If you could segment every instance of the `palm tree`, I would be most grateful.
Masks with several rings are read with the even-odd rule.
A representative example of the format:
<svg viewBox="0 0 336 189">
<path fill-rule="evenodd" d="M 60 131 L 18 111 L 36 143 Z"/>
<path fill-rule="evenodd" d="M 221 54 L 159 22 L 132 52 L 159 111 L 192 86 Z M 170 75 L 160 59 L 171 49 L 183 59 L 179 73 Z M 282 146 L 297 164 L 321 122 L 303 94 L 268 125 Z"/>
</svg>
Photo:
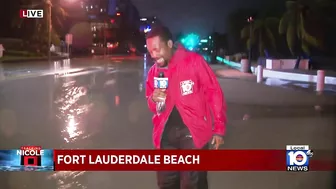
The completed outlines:
<svg viewBox="0 0 336 189">
<path fill-rule="evenodd" d="M 310 47 L 321 48 L 322 46 L 322 41 L 315 36 L 311 35 L 307 30 L 307 17 L 312 13 L 308 7 L 299 1 L 287 1 L 286 4 L 287 10 L 282 17 L 279 24 L 279 34 L 282 35 L 286 34 L 286 39 L 288 47 L 292 55 L 297 55 L 298 57 L 297 61 L 295 65 L 294 69 L 298 69 L 300 61 L 302 55 L 310 55 Z M 314 25 L 314 23 L 309 22 L 310 25 Z"/>
<path fill-rule="evenodd" d="M 276 25 L 279 21 L 279 19 L 271 17 L 272 18 L 261 19 L 257 19 L 253 21 L 252 25 L 247 25 L 242 29 L 241 34 L 241 38 L 245 40 L 246 40 L 246 45 L 248 49 L 251 45 L 257 45 L 258 47 L 259 54 L 260 56 L 264 56 L 265 52 L 265 50 L 270 49 L 268 48 L 276 49 L 276 46 L 275 37 L 272 31 L 272 26 Z"/>
<path fill-rule="evenodd" d="M 324 39 L 328 39 L 327 41 L 325 40 L 323 44 L 324 52 L 331 55 L 335 54 L 336 46 L 334 42 L 336 38 L 335 34 L 336 30 L 336 1 L 332 0 L 314 0 L 313 2 L 312 11 L 314 12 L 314 16 L 318 18 L 319 22 L 319 24 L 323 26 L 324 27 L 318 27 L 320 32 L 324 32 L 323 33 L 322 36 L 324 36 Z M 321 31 L 321 29 L 319 28 L 323 28 L 323 30 Z"/>
<path fill-rule="evenodd" d="M 38 47 L 43 46 L 37 51 L 41 51 L 42 48 L 44 52 L 45 51 L 49 51 L 49 47 L 50 43 L 57 44 L 59 43 L 59 39 L 57 29 L 61 28 L 63 25 L 62 23 L 68 15 L 66 11 L 61 7 L 58 0 L 44 0 L 41 2 L 37 0 L 22 0 L 23 6 L 20 8 L 39 8 L 44 9 L 44 17 L 47 19 L 34 19 L 34 24 L 35 26 L 33 30 L 33 34 L 27 39 L 31 42 L 36 43 L 35 45 Z M 20 28 L 25 24 L 32 24 L 28 22 L 32 20 L 23 19 L 16 17 L 11 24 L 15 27 Z"/>
</svg>

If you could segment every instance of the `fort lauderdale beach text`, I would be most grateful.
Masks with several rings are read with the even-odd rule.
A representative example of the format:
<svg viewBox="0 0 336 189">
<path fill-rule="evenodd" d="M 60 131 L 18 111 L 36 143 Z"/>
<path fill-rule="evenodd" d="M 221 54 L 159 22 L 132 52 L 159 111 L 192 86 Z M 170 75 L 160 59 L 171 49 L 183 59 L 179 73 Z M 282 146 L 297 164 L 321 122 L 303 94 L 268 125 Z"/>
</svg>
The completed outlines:
<svg viewBox="0 0 336 189">
<path fill-rule="evenodd" d="M 87 155 L 56 155 L 57 164 L 90 164 L 94 165 L 101 164 L 154 164 L 182 164 L 180 165 L 187 164 L 200 164 L 200 155 Z"/>
</svg>

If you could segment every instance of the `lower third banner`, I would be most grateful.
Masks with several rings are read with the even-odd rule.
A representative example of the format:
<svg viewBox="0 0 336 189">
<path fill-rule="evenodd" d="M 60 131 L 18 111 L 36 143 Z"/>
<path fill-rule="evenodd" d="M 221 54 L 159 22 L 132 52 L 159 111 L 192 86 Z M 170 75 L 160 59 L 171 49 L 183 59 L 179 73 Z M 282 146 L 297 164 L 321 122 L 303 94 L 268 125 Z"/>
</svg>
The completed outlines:
<svg viewBox="0 0 336 189">
<path fill-rule="evenodd" d="M 54 155 L 55 171 L 138 171 L 177 170 L 181 171 L 186 170 L 224 171 L 310 171 L 333 170 L 333 162 L 328 162 L 316 159 L 310 159 L 306 155 L 304 159 L 300 153 L 293 159 L 288 159 L 288 152 L 285 150 L 55 150 Z M 293 162 L 298 165 L 292 165 Z"/>
</svg>

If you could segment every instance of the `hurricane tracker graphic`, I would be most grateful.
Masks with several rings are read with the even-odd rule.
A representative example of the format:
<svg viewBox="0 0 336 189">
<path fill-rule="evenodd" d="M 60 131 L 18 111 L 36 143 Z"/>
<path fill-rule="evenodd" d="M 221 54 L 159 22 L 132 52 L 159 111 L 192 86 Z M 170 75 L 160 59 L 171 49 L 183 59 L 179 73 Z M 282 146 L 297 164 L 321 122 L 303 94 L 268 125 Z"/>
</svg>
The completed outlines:
<svg viewBox="0 0 336 189">
<path fill-rule="evenodd" d="M 0 150 L 0 171 L 54 171 L 53 150 L 51 149 L 47 149 L 35 148 L 33 151 L 30 146 L 29 148 L 31 149 L 26 149 L 22 147 L 20 149 L 4 150 Z"/>
</svg>

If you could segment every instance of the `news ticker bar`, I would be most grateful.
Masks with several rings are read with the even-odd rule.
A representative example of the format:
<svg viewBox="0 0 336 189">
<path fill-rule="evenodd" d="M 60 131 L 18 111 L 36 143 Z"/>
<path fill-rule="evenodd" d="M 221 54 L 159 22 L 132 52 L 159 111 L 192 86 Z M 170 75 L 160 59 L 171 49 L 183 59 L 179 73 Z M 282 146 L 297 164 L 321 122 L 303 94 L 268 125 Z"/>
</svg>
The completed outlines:
<svg viewBox="0 0 336 189">
<path fill-rule="evenodd" d="M 287 167 L 286 157 L 288 152 L 285 150 L 43 150 L 43 152 L 40 151 L 41 163 L 37 165 L 51 168 L 56 171 L 142 171 L 165 170 L 195 170 L 218 171 L 286 171 Z M 335 160 L 317 155 L 309 160 L 309 171 L 326 171 L 335 170 Z M 15 150 L 10 156 L 12 162 L 16 162 L 12 166 L 18 166 L 25 160 L 29 161 L 30 156 L 22 161 L 22 155 Z M 0 158 L 0 167 L 4 165 L 11 166 L 11 165 L 4 163 L 3 158 Z M 314 151 L 314 154 L 319 154 L 319 151 Z"/>
</svg>

